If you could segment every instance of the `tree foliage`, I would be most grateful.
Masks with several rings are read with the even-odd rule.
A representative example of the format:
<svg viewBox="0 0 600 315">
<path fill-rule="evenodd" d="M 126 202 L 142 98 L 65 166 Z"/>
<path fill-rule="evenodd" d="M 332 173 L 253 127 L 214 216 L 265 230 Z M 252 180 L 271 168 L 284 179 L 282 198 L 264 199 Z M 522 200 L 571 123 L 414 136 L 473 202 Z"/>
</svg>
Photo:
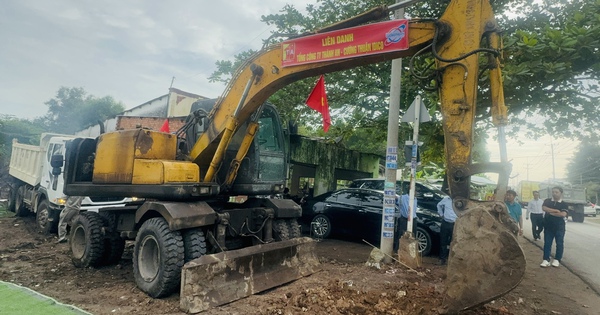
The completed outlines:
<svg viewBox="0 0 600 315">
<path fill-rule="evenodd" d="M 587 188 L 587 193 L 590 199 L 595 202 L 599 202 L 598 197 L 600 193 L 600 144 L 596 141 L 582 141 L 575 153 L 573 158 L 567 166 L 568 179 L 572 183 L 585 185 Z"/>
<path fill-rule="evenodd" d="M 57 92 L 56 97 L 44 103 L 48 106 L 48 113 L 39 120 L 46 126 L 48 131 L 66 134 L 71 134 L 84 129 L 108 118 L 113 117 L 118 113 L 124 110 L 123 104 L 114 100 L 111 96 L 106 96 L 99 98 L 89 94 L 81 87 L 72 87 L 74 88 L 61 87 Z"/>
<path fill-rule="evenodd" d="M 10 161 L 12 142 L 14 138 L 20 143 L 31 144 L 35 144 L 39 143 L 39 136 L 42 131 L 43 133 L 43 127 L 32 121 L 24 119 L 19 119 L 12 116 L 4 115 L 0 115 L 0 183 L 2 178 L 7 172 L 6 167 Z"/>
<path fill-rule="evenodd" d="M 577 137 L 594 137 L 597 117 L 599 59 L 599 0 L 550 0 L 534 3 L 523 0 L 499 0 L 492 2 L 500 26 L 504 31 L 504 88 L 513 132 L 519 132 L 519 127 L 535 125 L 534 131 L 549 132 L 556 136 Z M 327 137 L 341 139 L 348 148 L 380 154 L 385 151 L 391 62 L 382 62 L 326 75 L 326 81 L 329 104 L 332 109 L 332 126 Z M 316 5 L 308 5 L 304 14 L 291 5 L 287 5 L 277 14 L 262 16 L 262 21 L 277 28 L 265 45 L 292 35 L 309 33 L 325 26 L 351 17 L 382 4 L 391 4 L 395 1 L 353 0 L 319 0 Z M 401 116 L 417 94 L 421 94 L 433 118 L 432 122 L 421 125 L 422 139 L 425 143 L 423 155 L 424 162 L 443 163 L 443 134 L 440 121 L 437 92 L 427 89 L 431 84 L 431 77 L 425 76 L 416 79 L 410 72 L 431 74 L 434 59 L 427 54 L 403 61 Z M 275 93 L 269 100 L 279 108 L 284 119 L 310 127 L 304 129 L 319 134 L 320 116 L 303 104 L 317 78 L 309 78 L 297 82 Z M 487 73 L 482 70 L 479 100 L 476 115 L 478 122 L 474 158 L 475 162 L 487 159 L 483 148 L 491 122 L 489 118 L 491 101 L 488 95 Z M 407 17 L 439 18 L 450 0 L 438 1 L 422 1 L 405 9 Z M 255 52 L 246 52 L 236 56 L 236 61 L 218 61 L 216 70 L 210 79 L 214 81 L 227 81 L 242 61 Z M 399 138 L 400 148 L 412 133 L 409 127 L 401 124 Z"/>
</svg>

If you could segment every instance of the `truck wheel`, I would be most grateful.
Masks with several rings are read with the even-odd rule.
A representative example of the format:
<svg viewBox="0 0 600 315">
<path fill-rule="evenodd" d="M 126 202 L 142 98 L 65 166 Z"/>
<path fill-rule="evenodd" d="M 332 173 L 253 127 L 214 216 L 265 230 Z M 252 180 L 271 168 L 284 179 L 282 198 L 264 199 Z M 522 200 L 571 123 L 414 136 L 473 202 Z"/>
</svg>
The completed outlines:
<svg viewBox="0 0 600 315">
<path fill-rule="evenodd" d="M 116 217 L 114 214 L 105 212 L 98 212 L 103 221 L 103 225 L 105 228 L 104 247 L 104 251 L 102 256 L 100 260 L 100 265 L 110 265 L 117 264 L 120 260 L 123 254 L 125 246 L 125 239 L 122 238 L 116 230 Z"/>
<path fill-rule="evenodd" d="M 584 222 L 584 213 L 573 212 L 572 217 L 573 222 L 582 223 Z"/>
<path fill-rule="evenodd" d="M 16 206 L 15 208 L 16 201 L 16 197 L 17 189 L 15 184 L 15 187 L 9 185 L 10 190 L 9 190 L 7 207 L 9 212 L 15 212 Z"/>
<path fill-rule="evenodd" d="M 288 219 L 287 221 L 289 230 L 290 232 L 290 238 L 298 238 L 302 236 L 301 227 L 298 223 L 296 219 Z"/>
<path fill-rule="evenodd" d="M 289 227 L 286 221 L 282 219 L 278 219 L 273 221 L 273 236 L 276 241 L 290 240 L 290 232 Z"/>
<path fill-rule="evenodd" d="M 199 228 L 195 228 L 193 229 L 189 229 L 182 232 L 183 241 L 184 245 L 184 262 L 188 262 L 194 259 L 198 258 L 207 253 L 207 247 L 206 238 L 204 232 Z"/>
<path fill-rule="evenodd" d="M 82 268 L 99 266 L 104 252 L 104 236 L 102 232 L 103 221 L 99 214 L 95 212 L 86 211 L 78 214 L 75 218 L 70 231 L 70 245 L 72 257 L 71 260 L 76 267 Z"/>
<path fill-rule="evenodd" d="M 39 230 L 44 234 L 49 234 L 57 232 L 58 222 L 58 217 L 56 214 L 57 212 L 50 209 L 48 200 L 44 199 L 38 204 L 36 214 L 36 220 Z"/>
<path fill-rule="evenodd" d="M 179 231 L 173 231 L 169 230 L 168 223 L 162 218 L 152 218 L 143 223 L 136 237 L 133 255 L 133 265 L 135 282 L 139 288 L 153 298 L 157 298 L 166 296 L 174 292 L 180 285 L 181 270 L 184 262 L 184 252 L 183 239 Z"/>
<path fill-rule="evenodd" d="M 15 210 L 16 216 L 23 217 L 30 215 L 31 213 L 27 208 L 27 207 L 24 201 L 26 186 L 24 185 L 20 185 L 16 190 L 15 206 Z"/>
</svg>

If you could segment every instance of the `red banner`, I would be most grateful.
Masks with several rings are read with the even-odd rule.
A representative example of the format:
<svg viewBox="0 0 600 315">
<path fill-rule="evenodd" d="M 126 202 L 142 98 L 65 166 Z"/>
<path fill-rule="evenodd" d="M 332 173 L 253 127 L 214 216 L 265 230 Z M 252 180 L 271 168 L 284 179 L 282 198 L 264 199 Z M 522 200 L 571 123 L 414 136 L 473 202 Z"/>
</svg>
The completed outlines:
<svg viewBox="0 0 600 315">
<path fill-rule="evenodd" d="M 390 51 L 404 50 L 408 49 L 408 20 L 394 20 L 384 22 L 376 23 L 298 38 L 286 41 L 282 43 L 283 55 L 282 66 L 289 66 L 349 58 L 374 54 Z"/>
</svg>

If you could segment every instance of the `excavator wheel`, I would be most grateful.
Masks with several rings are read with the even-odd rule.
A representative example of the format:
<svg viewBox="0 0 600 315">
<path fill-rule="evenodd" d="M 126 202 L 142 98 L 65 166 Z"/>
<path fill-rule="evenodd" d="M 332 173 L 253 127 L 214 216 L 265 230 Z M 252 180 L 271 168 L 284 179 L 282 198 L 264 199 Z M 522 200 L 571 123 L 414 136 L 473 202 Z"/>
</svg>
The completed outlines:
<svg viewBox="0 0 600 315">
<path fill-rule="evenodd" d="M 104 251 L 101 260 L 101 265 L 110 265 L 117 264 L 120 260 L 124 252 L 126 240 L 122 238 L 116 230 L 116 217 L 113 213 L 105 212 L 101 212 L 99 213 L 103 220 L 103 224 L 105 228 Z"/>
<path fill-rule="evenodd" d="M 289 230 L 290 239 L 297 238 L 302 236 L 302 233 L 300 224 L 298 224 L 297 219 L 288 219 L 287 222 Z"/>
<path fill-rule="evenodd" d="M 198 258 L 207 253 L 207 244 L 205 235 L 203 230 L 199 228 L 192 228 L 194 229 L 183 230 L 182 234 L 184 245 L 184 252 L 185 262 L 188 262 L 194 259 Z"/>
<path fill-rule="evenodd" d="M 103 221 L 99 214 L 91 211 L 87 211 L 79 213 L 75 218 L 71 228 L 70 235 L 71 260 L 76 267 L 82 268 L 99 266 L 101 263 L 101 258 L 104 252 L 104 236 L 102 232 Z"/>
<path fill-rule="evenodd" d="M 523 251 L 516 237 L 515 222 L 509 217 L 505 206 L 501 203 L 478 203 L 460 213 L 455 225 L 448 264 L 445 297 L 443 305 L 445 313 L 452 314 L 487 303 L 515 288 L 521 281 L 525 273 L 526 263 Z"/>
<path fill-rule="evenodd" d="M 290 225 L 283 219 L 275 219 L 277 220 L 273 220 L 273 235 L 276 241 L 288 240 L 291 239 Z"/>
<path fill-rule="evenodd" d="M 139 230 L 135 241 L 135 245 L 133 255 L 133 262 L 134 276 L 137 286 L 145 293 L 154 298 L 158 298 L 167 296 L 176 291 L 180 284 L 181 274 L 181 269 L 184 263 L 184 244 L 182 236 L 179 231 L 171 231 L 165 219 L 158 217 L 150 219 L 143 223 Z"/>
</svg>

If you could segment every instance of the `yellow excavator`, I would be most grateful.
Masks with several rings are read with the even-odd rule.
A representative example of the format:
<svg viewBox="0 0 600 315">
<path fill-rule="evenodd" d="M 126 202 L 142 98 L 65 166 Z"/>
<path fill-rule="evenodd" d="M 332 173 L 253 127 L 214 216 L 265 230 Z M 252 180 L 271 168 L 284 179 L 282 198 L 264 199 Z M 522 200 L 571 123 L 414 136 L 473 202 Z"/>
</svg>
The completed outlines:
<svg viewBox="0 0 600 315">
<path fill-rule="evenodd" d="M 137 286 L 152 297 L 164 297 L 180 287 L 182 310 L 196 313 L 302 277 L 318 270 L 318 262 L 314 255 L 314 242 L 301 236 L 297 221 L 302 209 L 291 200 L 267 198 L 282 191 L 287 170 L 281 124 L 276 109 L 265 102 L 277 90 L 300 79 L 393 59 L 429 53 L 435 58 L 444 134 L 449 189 L 458 215 L 449 261 L 444 305 L 447 312 L 453 313 L 488 302 L 510 291 L 522 280 L 525 268 L 524 254 L 515 237 L 517 230 L 502 200 L 483 202 L 470 200 L 470 175 L 487 172 L 499 172 L 498 196 L 504 196 L 511 167 L 507 162 L 505 144 L 501 141 L 502 160 L 498 163 L 476 164 L 471 163 L 479 73 L 489 70 L 492 120 L 499 128 L 501 140 L 506 119 L 500 63 L 502 47 L 499 28 L 488 0 L 453 0 L 439 19 L 412 19 L 391 27 L 372 43 L 356 42 L 362 26 L 390 22 L 390 13 L 399 6 L 383 6 L 309 34 L 267 47 L 248 59 L 235 73 L 221 97 L 213 104 L 200 104 L 177 135 L 142 129 L 105 133 L 94 139 L 79 138 L 71 142 L 65 158 L 64 170 L 66 195 L 107 196 L 135 196 L 145 198 L 142 203 L 119 208 L 105 208 L 96 213 L 81 213 L 71 227 L 70 245 L 74 263 L 79 266 L 96 266 L 121 256 L 124 239 L 134 239 L 133 268 Z M 316 49 L 313 54 L 300 53 L 299 40 Z M 385 48 L 403 39 L 407 46 L 398 50 Z M 54 157 L 53 167 L 63 168 L 63 159 Z M 341 49 L 328 49 L 340 44 Z"/>
</svg>

